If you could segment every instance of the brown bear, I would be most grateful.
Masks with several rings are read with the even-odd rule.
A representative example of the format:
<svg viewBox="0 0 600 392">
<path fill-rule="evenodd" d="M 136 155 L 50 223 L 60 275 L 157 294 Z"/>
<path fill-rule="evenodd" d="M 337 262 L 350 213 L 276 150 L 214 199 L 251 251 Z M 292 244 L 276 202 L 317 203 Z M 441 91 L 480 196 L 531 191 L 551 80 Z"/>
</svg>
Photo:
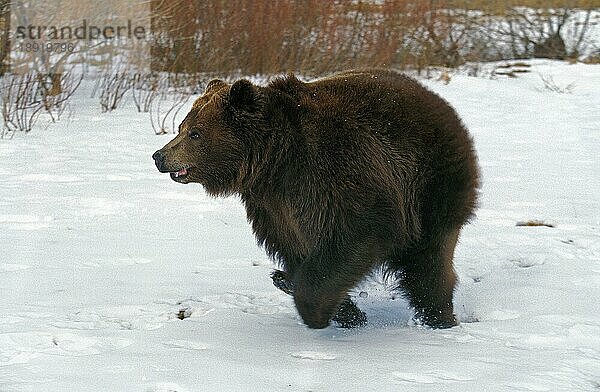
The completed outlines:
<svg viewBox="0 0 600 392">
<path fill-rule="evenodd" d="M 302 82 L 292 75 L 277 78 L 264 87 L 243 79 L 229 85 L 219 79 L 209 82 L 203 96 L 198 99 L 179 127 L 179 135 L 152 156 L 160 172 L 170 173 L 173 180 L 182 183 L 199 182 L 211 196 L 240 195 L 258 242 L 284 270 L 275 272 L 273 279 L 278 287 L 293 295 L 298 312 L 309 328 L 324 328 L 333 320 L 345 326 L 363 325 L 366 319 L 346 294 L 370 272 L 382 271 L 409 300 L 417 319 L 432 327 L 443 328 L 457 325 L 453 310 L 453 293 L 456 281 L 452 255 L 462 226 L 474 215 L 478 186 L 478 169 L 472 140 L 458 116 L 448 103 L 413 79 L 393 71 L 376 69 L 344 72 L 308 83 Z"/>
</svg>

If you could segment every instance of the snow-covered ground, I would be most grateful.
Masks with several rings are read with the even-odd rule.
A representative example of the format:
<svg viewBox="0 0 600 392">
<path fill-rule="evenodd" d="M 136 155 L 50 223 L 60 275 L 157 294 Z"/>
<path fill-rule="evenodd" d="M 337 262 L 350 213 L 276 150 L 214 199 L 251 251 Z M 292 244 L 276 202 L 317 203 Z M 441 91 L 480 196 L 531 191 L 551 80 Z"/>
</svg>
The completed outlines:
<svg viewBox="0 0 600 392">
<path fill-rule="evenodd" d="M 179 185 L 156 171 L 150 155 L 173 136 L 154 136 L 146 114 L 138 114 L 132 106 L 101 115 L 97 101 L 81 93 L 70 117 L 44 130 L 41 123 L 31 134 L 0 141 L 0 391 L 569 391 L 598 390 L 600 380 L 600 66 L 536 61 L 532 73 L 496 80 L 455 75 L 448 85 L 433 81 L 424 82 L 453 104 L 473 133 L 483 173 L 483 188 L 477 220 L 463 231 L 455 262 L 460 279 L 454 306 L 462 324 L 450 330 L 433 330 L 413 325 L 407 303 L 373 280 L 364 283 L 356 300 L 370 318 L 366 328 L 310 330 L 300 324 L 291 299 L 273 286 L 268 275 L 273 265 L 256 245 L 239 200 L 208 198 L 199 185 Z M 551 76 L 559 87 L 574 83 L 572 95 L 545 90 L 540 75 Z M 516 227 L 518 220 L 540 219 L 556 227 Z"/>
</svg>

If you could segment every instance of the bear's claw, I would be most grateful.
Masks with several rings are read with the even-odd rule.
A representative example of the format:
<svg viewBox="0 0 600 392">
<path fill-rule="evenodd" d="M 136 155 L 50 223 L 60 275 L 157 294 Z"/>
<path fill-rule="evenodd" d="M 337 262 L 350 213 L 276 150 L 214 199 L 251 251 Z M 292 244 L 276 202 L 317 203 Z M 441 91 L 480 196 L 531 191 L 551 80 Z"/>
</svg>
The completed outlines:
<svg viewBox="0 0 600 392">
<path fill-rule="evenodd" d="M 364 326 L 367 322 L 367 318 L 365 313 L 359 309 L 357 305 L 354 303 L 350 297 L 346 297 L 340 305 L 337 311 L 331 320 L 338 323 L 341 328 L 352 328 Z"/>
<path fill-rule="evenodd" d="M 287 274 L 284 272 L 279 270 L 275 270 L 271 272 L 271 277 L 275 286 L 282 291 L 289 295 L 293 295 L 293 286 L 291 282 L 287 278 Z"/>
</svg>

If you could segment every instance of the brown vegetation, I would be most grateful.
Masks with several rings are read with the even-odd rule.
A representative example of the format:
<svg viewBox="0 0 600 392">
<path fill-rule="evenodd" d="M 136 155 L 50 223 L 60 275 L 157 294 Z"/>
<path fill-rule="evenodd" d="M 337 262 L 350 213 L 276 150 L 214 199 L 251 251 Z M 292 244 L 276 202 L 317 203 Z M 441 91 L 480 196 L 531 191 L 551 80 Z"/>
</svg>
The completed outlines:
<svg viewBox="0 0 600 392">
<path fill-rule="evenodd" d="M 10 4 L 8 0 L 0 0 L 0 77 L 5 73 L 8 66 L 7 58 L 9 53 L 10 47 L 10 43 L 8 38 L 10 29 Z"/>
<path fill-rule="evenodd" d="M 152 28 L 159 38 L 153 48 L 153 70 L 194 73 L 199 72 L 218 75 L 265 74 L 294 71 L 309 75 L 325 73 L 347 68 L 378 67 L 410 68 L 421 70 L 429 66 L 457 67 L 467 61 L 485 61 L 512 58 L 544 57 L 555 58 L 577 57 L 586 43 L 583 39 L 591 22 L 588 18 L 567 31 L 562 30 L 577 9 L 600 7 L 599 1 L 507 1 L 497 2 L 437 0 L 422 1 L 402 0 L 343 2 L 325 2 L 316 0 L 267 2 L 243 0 L 234 3 L 221 1 L 197 2 L 178 0 L 167 2 L 154 0 Z M 564 36 L 569 37 L 573 47 L 566 48 Z"/>
<path fill-rule="evenodd" d="M 82 61 L 100 71 L 97 88 L 102 110 L 108 112 L 116 109 L 129 94 L 139 110 L 150 113 L 155 133 L 173 132 L 173 116 L 184 102 L 182 95 L 194 91 L 213 76 L 234 78 L 243 75 L 295 72 L 309 77 L 327 74 L 343 69 L 376 67 L 428 71 L 433 67 L 454 68 L 468 62 L 541 57 L 598 63 L 600 50 L 591 46 L 586 37 L 591 26 L 600 21 L 591 17 L 591 10 L 600 10 L 600 0 L 507 0 L 492 2 L 476 0 L 370 0 L 346 1 L 294 0 L 260 1 L 249 0 L 229 1 L 151 0 L 149 16 L 140 17 L 140 23 L 150 21 L 153 38 L 151 52 L 130 50 L 116 45 L 91 45 L 63 55 L 58 62 L 48 62 L 49 57 L 32 67 L 26 61 L 22 70 L 12 64 L 12 73 L 36 73 L 40 75 L 34 95 L 41 95 L 43 111 L 49 113 L 53 121 L 57 120 L 80 81 L 71 71 Z M 47 23 L 59 21 L 78 22 L 82 15 L 103 15 L 102 6 L 95 12 L 97 3 L 83 2 L 74 6 L 66 0 L 56 1 L 26 10 Z M 9 0 L 0 0 L 0 77 L 8 71 L 11 9 Z M 37 97 L 28 101 L 10 99 L 1 104 L 7 113 L 38 114 L 31 106 L 39 103 Z M 4 133 L 20 128 L 29 129 L 29 121 L 10 122 L 4 115 Z M 113 65 L 106 64 L 107 59 L 126 57 L 126 62 Z M 184 86 L 173 86 L 170 79 L 184 78 Z M 134 53 L 130 56 L 114 56 L 118 52 Z M 446 72 L 442 80 L 449 83 L 451 75 Z M 166 74 L 167 89 L 159 80 Z M 125 3 L 116 14 L 126 14 Z M 151 62 L 151 70 L 138 66 Z M 518 70 L 511 70 L 506 76 L 514 76 Z M 21 105 L 9 110 L 7 104 Z M 17 81 L 6 79 L 7 86 Z M 572 24 L 576 14 L 579 20 Z M 575 10 L 590 10 L 583 13 Z"/>
</svg>

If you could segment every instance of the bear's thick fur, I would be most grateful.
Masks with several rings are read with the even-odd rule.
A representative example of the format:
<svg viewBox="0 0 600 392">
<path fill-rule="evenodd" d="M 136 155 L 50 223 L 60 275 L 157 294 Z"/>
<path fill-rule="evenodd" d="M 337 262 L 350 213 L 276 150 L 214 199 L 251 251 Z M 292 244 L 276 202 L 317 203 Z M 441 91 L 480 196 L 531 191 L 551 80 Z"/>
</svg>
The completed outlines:
<svg viewBox="0 0 600 392">
<path fill-rule="evenodd" d="M 180 126 L 178 136 L 153 155 L 158 168 L 180 183 L 199 182 L 212 196 L 238 194 L 245 205 L 248 217 L 258 241 L 272 258 L 279 262 L 290 285 L 297 309 L 306 325 L 312 328 L 325 328 L 341 305 L 348 306 L 347 292 L 371 272 L 382 270 L 406 296 L 422 321 L 433 327 L 450 327 L 456 324 L 452 303 L 456 277 L 453 267 L 453 253 L 461 228 L 473 214 L 478 189 L 478 170 L 472 140 L 454 110 L 441 98 L 411 78 L 389 70 L 348 71 L 308 83 L 302 82 L 292 75 L 276 79 L 263 88 L 244 79 L 229 85 L 219 80 L 212 80 Z"/>
</svg>

